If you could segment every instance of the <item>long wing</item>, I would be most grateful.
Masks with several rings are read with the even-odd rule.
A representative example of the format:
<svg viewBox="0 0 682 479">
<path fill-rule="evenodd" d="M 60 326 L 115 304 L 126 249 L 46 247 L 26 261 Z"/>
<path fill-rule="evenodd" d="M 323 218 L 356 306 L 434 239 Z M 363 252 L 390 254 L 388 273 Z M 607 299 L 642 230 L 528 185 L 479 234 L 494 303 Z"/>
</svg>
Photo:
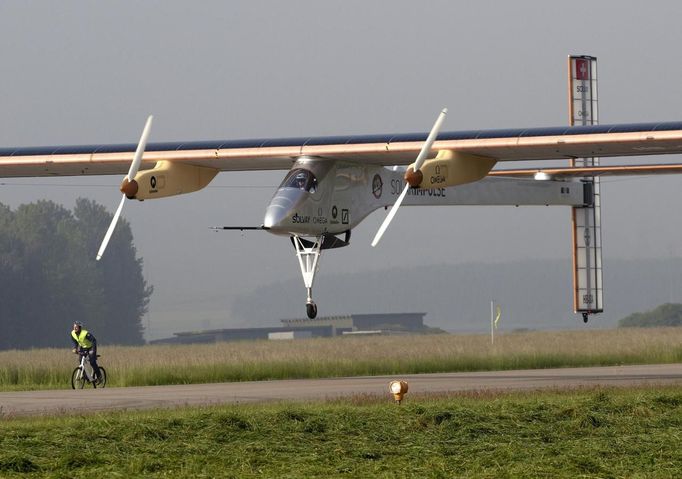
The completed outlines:
<svg viewBox="0 0 682 479">
<path fill-rule="evenodd" d="M 480 130 L 441 133 L 432 150 L 449 150 L 465 152 L 502 161 L 525 160 L 541 160 L 588 157 L 631 156 L 682 153 L 682 122 L 651 123 L 497 130 Z M 427 133 L 295 138 L 230 141 L 172 142 L 148 144 L 141 169 L 151 168 L 157 161 L 165 160 L 229 171 L 288 169 L 296 157 L 307 156 L 354 160 L 379 165 L 406 165 L 411 163 L 427 137 Z M 136 144 L 97 145 L 15 148 L 0 148 L 0 177 L 125 174 L 135 150 Z"/>
</svg>

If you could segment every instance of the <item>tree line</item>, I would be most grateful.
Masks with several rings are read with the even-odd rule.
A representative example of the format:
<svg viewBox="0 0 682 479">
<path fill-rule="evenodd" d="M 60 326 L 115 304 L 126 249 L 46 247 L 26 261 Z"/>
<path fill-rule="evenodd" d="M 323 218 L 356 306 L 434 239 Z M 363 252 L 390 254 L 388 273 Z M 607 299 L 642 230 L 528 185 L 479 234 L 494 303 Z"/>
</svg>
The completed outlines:
<svg viewBox="0 0 682 479">
<path fill-rule="evenodd" d="M 682 326 L 682 304 L 674 303 L 666 303 L 659 306 L 650 311 L 634 313 L 624 318 L 619 321 L 619 327 L 655 327 L 678 326 Z"/>
<path fill-rule="evenodd" d="M 138 258 L 129 224 L 124 219 L 119 222 L 108 246 L 106 254 L 100 261 L 95 261 L 95 256 L 112 216 L 104 207 L 91 200 L 81 198 L 77 200 L 74 210 L 70 211 L 51 201 L 44 200 L 20 206 L 14 211 L 0 202 L 0 349 L 20 349 L 36 347 L 70 347 L 69 335 L 74 321 L 81 321 L 97 338 L 100 344 L 140 344 L 144 342 L 142 322 L 153 288 L 147 284 L 142 275 L 142 259 Z"/>
</svg>

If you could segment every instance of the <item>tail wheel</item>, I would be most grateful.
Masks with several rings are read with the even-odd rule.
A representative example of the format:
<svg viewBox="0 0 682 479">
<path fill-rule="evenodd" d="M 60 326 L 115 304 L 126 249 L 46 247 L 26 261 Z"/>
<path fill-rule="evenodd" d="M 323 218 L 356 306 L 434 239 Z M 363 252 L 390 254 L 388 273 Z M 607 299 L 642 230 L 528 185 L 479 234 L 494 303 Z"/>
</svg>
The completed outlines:
<svg viewBox="0 0 682 479">
<path fill-rule="evenodd" d="M 310 302 L 306 304 L 306 310 L 308 318 L 313 319 L 317 316 L 317 306 L 314 302 Z"/>
<path fill-rule="evenodd" d="M 103 388 L 106 386 L 107 378 L 106 370 L 102 367 L 99 368 L 100 372 L 99 379 L 98 378 L 97 385 L 98 387 Z"/>
<path fill-rule="evenodd" d="M 85 384 L 85 378 L 79 366 L 73 370 L 71 378 L 71 383 L 72 389 L 83 389 Z"/>
</svg>

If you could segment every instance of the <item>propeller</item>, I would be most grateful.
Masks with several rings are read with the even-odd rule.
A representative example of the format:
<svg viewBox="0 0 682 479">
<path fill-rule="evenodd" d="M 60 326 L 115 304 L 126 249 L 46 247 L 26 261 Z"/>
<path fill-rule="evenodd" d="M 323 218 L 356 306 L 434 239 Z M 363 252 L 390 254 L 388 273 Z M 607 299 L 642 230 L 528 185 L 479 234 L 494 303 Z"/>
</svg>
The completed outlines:
<svg viewBox="0 0 682 479">
<path fill-rule="evenodd" d="M 120 202 L 99 249 L 96 258 L 99 261 L 104 253 L 110 239 L 120 216 L 126 197 L 131 199 L 134 198 L 138 190 L 138 184 L 134 179 L 139 169 L 152 123 L 153 117 L 151 114 L 147 120 L 141 136 L 132 162 L 127 175 L 124 178 L 120 188 L 123 194 Z"/>
<path fill-rule="evenodd" d="M 405 175 L 406 183 L 405 187 L 377 232 L 371 244 L 373 247 L 377 245 L 396 213 L 398 209 L 405 197 L 409 188 L 413 186 L 418 186 L 421 182 L 423 177 L 420 170 L 436 138 L 447 113 L 447 108 L 444 108 L 440 113 L 425 142 L 417 158 L 414 163 L 414 167 L 408 168 Z"/>
</svg>

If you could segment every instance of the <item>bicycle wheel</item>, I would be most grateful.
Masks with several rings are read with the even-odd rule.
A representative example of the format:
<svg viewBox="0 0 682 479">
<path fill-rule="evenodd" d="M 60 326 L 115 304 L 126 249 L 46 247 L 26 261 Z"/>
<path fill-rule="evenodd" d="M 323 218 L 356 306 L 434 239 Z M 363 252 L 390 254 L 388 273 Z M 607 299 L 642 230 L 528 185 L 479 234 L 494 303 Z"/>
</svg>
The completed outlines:
<svg viewBox="0 0 682 479">
<path fill-rule="evenodd" d="M 107 375 L 106 371 L 103 367 L 99 366 L 100 373 L 99 378 L 97 382 L 97 387 L 104 388 L 106 385 L 107 379 Z"/>
<path fill-rule="evenodd" d="M 74 369 L 71 377 L 71 381 L 72 389 L 83 389 L 86 381 L 84 376 L 79 366 Z"/>
</svg>

